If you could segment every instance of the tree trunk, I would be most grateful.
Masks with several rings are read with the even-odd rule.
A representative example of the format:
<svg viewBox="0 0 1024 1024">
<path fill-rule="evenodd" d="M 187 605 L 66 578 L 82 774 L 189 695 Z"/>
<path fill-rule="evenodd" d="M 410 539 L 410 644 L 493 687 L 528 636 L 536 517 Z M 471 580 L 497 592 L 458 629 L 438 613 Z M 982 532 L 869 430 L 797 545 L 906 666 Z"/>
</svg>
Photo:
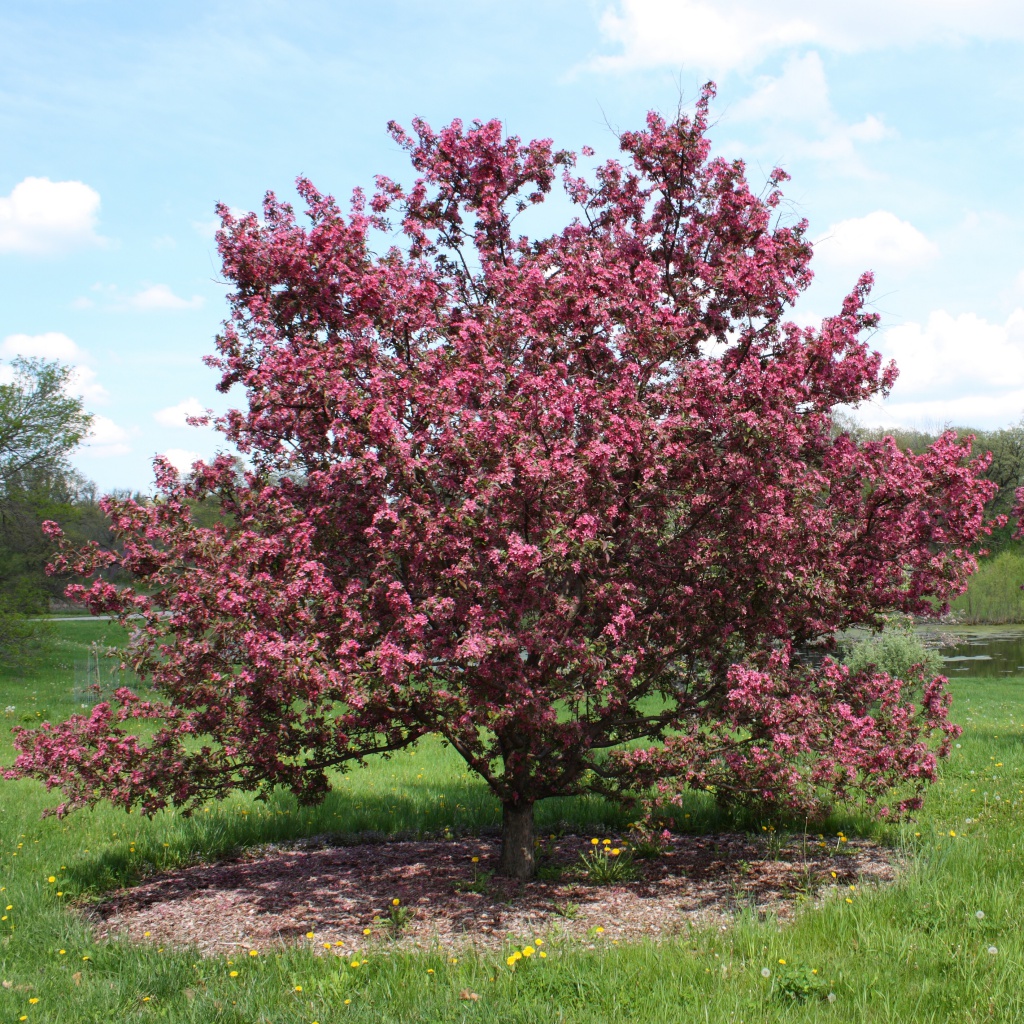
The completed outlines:
<svg viewBox="0 0 1024 1024">
<path fill-rule="evenodd" d="M 515 803 L 505 802 L 503 806 L 502 846 L 498 874 L 508 877 L 524 880 L 530 880 L 535 876 L 534 837 L 534 824 L 533 803 Z"/>
</svg>

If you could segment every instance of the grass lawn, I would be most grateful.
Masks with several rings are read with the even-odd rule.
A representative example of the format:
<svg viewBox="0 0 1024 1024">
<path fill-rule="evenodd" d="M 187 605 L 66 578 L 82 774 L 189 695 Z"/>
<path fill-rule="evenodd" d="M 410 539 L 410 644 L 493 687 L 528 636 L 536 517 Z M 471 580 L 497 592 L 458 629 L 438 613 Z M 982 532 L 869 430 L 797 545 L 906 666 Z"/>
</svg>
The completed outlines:
<svg viewBox="0 0 1024 1024">
<path fill-rule="evenodd" d="M 151 820 L 108 809 L 40 820 L 40 810 L 58 801 L 35 783 L 0 782 L 0 1022 L 166 1021 L 290 1024 L 409 1021 L 574 1022 L 977 1021 L 1024 1021 L 1024 680 L 957 679 L 953 714 L 966 730 L 918 820 L 874 833 L 905 853 L 907 866 L 896 885 L 803 907 L 790 925 L 742 917 L 727 931 L 696 931 L 672 941 L 588 948 L 548 935 L 545 960 L 534 957 L 510 971 L 503 956 L 398 953 L 371 946 L 358 966 L 304 949 L 266 951 L 233 964 L 184 950 L 97 944 L 68 904 L 88 899 L 152 870 L 224 855 L 240 846 L 334 832 L 470 831 L 498 824 L 500 808 L 453 754 L 435 742 L 350 774 L 320 808 L 305 811 L 284 795 L 264 805 L 240 796 L 187 820 L 167 812 Z M 121 635 L 113 625 L 87 621 L 55 623 L 58 641 L 33 671 L 0 673 L 0 709 L 8 706 L 6 725 L 64 717 L 76 709 L 71 670 L 93 641 L 115 643 Z M 548 801 L 539 809 L 540 827 L 559 821 L 594 835 L 623 828 L 620 812 L 599 800 Z M 727 820 L 695 794 L 688 820 L 697 831 L 728 827 Z M 832 825 L 854 836 L 858 821 L 839 817 Z M 5 729 L 1 759 L 8 764 L 13 753 Z"/>
</svg>

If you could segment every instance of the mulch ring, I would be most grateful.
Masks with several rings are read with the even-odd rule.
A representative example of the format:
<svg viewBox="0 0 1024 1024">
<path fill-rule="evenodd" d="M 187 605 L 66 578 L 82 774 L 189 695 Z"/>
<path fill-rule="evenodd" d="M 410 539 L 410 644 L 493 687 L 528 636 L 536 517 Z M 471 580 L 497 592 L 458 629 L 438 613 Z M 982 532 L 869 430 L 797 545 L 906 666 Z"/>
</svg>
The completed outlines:
<svg viewBox="0 0 1024 1024">
<path fill-rule="evenodd" d="M 892 881 L 896 867 L 892 851 L 863 839 L 823 844 L 815 837 L 768 841 L 748 834 L 730 833 L 704 836 L 673 835 L 664 854 L 650 859 L 635 859 L 635 880 L 605 885 L 588 884 L 579 854 L 594 851 L 589 838 L 571 835 L 545 840 L 540 852 L 541 878 L 525 884 L 491 875 L 500 851 L 497 836 L 439 840 L 381 841 L 339 846 L 312 839 L 290 847 L 263 847 L 232 861 L 198 865 L 154 876 L 87 909 L 99 939 L 118 937 L 165 946 L 196 946 L 205 954 L 228 954 L 301 943 L 324 953 L 350 954 L 388 942 L 399 947 L 433 946 L 499 949 L 511 941 L 552 933 L 589 942 L 672 936 L 697 925 L 726 924 L 744 909 L 784 919 L 792 915 L 798 902 L 835 896 L 855 900 L 863 886 Z"/>
</svg>

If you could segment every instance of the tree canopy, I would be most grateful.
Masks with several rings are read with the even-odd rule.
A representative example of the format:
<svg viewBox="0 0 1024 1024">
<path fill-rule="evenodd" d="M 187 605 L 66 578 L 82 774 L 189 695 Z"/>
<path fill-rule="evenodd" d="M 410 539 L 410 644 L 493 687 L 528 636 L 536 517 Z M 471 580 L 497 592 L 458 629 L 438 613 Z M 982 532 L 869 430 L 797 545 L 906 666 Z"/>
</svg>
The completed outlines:
<svg viewBox="0 0 1024 1024">
<path fill-rule="evenodd" d="M 72 369 L 54 361 L 18 357 L 11 362 L 13 380 L 0 384 L 0 484 L 5 494 L 14 489 L 23 488 L 33 473 L 67 469 L 67 458 L 88 432 L 92 417 L 84 411 L 82 400 L 67 391 Z"/>
<path fill-rule="evenodd" d="M 244 476 L 227 456 L 195 467 L 186 479 L 159 462 L 156 501 L 106 500 L 122 553 L 67 548 L 59 567 L 87 574 L 117 563 L 138 581 L 121 589 L 101 577 L 70 591 L 96 611 L 122 615 L 134 634 L 126 659 L 154 688 L 152 696 L 124 691 L 87 715 L 19 734 L 15 772 L 63 789 L 62 811 L 103 798 L 150 812 L 171 804 L 187 809 L 236 789 L 288 788 L 305 802 L 322 799 L 334 770 L 439 733 L 491 787 L 504 809 L 503 872 L 525 878 L 533 872 L 533 805 L 546 797 L 595 791 L 624 799 L 655 791 L 668 801 L 690 785 L 724 800 L 819 814 L 831 801 L 859 793 L 882 814 L 915 806 L 952 734 L 942 679 L 848 670 L 826 657 L 840 628 L 879 624 L 890 611 L 926 615 L 965 587 L 992 487 L 966 441 L 946 432 L 919 454 L 833 430 L 833 411 L 887 393 L 897 372 L 868 347 L 870 275 L 862 276 L 838 312 L 813 330 L 785 318 L 811 276 L 806 223 L 780 223 L 781 170 L 759 196 L 748 187 L 742 162 L 711 157 L 706 134 L 710 87 L 691 117 L 649 115 L 645 128 L 620 135 L 623 157 L 581 174 L 575 154 L 505 135 L 499 122 L 390 128 L 419 176 L 409 188 L 381 176 L 370 199 L 357 190 L 348 212 L 300 178 L 308 224 L 270 193 L 260 217 L 221 210 L 220 244 L 232 312 L 217 342 L 221 389 L 243 388 L 248 402 L 218 424 L 249 462 Z M 575 213 L 562 229 L 538 238 L 518 232 L 559 181 Z M 229 517 L 201 527 L 190 509 L 215 498 Z M 126 731 L 131 720 L 154 720 L 146 740 Z"/>
</svg>

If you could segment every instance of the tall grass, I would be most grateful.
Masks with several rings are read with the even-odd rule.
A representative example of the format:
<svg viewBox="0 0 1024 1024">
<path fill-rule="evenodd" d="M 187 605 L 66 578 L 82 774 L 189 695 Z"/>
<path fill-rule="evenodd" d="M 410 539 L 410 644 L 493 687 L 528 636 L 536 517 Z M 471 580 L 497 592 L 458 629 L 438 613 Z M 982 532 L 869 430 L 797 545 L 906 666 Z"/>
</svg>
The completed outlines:
<svg viewBox="0 0 1024 1024">
<path fill-rule="evenodd" d="M 361 832 L 464 832 L 495 826 L 498 806 L 451 752 L 435 742 L 350 773 L 320 809 L 301 809 L 282 795 L 263 805 L 239 796 L 190 819 L 167 813 L 150 820 L 104 808 L 58 820 L 38 816 L 56 801 L 34 783 L 0 783 L 0 908 L 0 980 L 0 1021 L 65 1024 L 96 1021 L 255 1024 L 333 1024 L 337 1022 L 652 1022 L 961 1022 L 1024 1021 L 1024 804 L 1024 680 L 955 680 L 954 715 L 966 729 L 917 821 L 881 831 L 906 865 L 896 885 L 799 905 L 792 924 L 743 916 L 728 928 L 698 928 L 661 943 L 615 944 L 615 921 L 590 943 L 571 942 L 552 930 L 546 937 L 547 957 L 509 970 L 502 955 L 429 949 L 398 953 L 383 946 L 368 946 L 360 969 L 305 948 L 271 951 L 229 966 L 225 957 L 201 957 L 195 950 L 94 942 L 87 923 L 72 907 L 152 870 L 220 856 L 242 846 L 334 831 L 350 842 Z M 59 623 L 61 644 L 33 674 L 0 674 L 0 707 L 16 705 L 9 722 L 68 714 L 73 708 L 69 667 L 92 639 L 116 639 L 111 626 Z M 622 827 L 618 810 L 602 802 L 566 800 L 541 804 L 542 821 L 564 820 L 587 831 Z M 695 797 L 696 829 L 721 828 L 726 821 Z M 858 822 L 848 817 L 835 825 L 854 836 Z M 806 999 L 798 998 L 803 977 L 815 979 Z M 0 759 L 10 760 L 10 742 L 1 740 Z"/>
<path fill-rule="evenodd" d="M 971 579 L 966 593 L 952 602 L 951 609 L 961 621 L 972 624 L 981 623 L 999 624 L 1024 622 L 1024 592 L 1021 588 L 1024 583 L 1024 551 L 1010 549 L 981 561 L 978 571 Z"/>
</svg>

